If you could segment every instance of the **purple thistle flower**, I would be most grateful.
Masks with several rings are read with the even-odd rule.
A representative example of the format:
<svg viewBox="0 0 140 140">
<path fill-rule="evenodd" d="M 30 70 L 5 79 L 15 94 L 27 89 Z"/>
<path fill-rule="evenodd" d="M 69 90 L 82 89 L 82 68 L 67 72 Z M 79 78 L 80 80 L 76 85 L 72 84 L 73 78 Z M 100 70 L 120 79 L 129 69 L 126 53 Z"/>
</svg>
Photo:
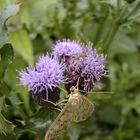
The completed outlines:
<svg viewBox="0 0 140 140">
<path fill-rule="evenodd" d="M 71 86 L 75 86 L 77 82 L 78 78 L 79 80 L 79 88 L 80 90 L 89 91 L 91 90 L 93 86 L 96 82 L 96 81 L 100 80 L 101 77 L 106 75 L 105 64 L 105 56 L 104 58 L 103 54 L 97 54 L 96 50 L 92 48 L 92 44 L 90 42 L 89 45 L 85 48 L 83 48 L 83 52 L 76 55 L 69 60 L 66 64 L 67 65 L 65 71 L 65 76 L 69 79 L 67 84 L 65 84 L 68 91 Z"/>
<path fill-rule="evenodd" d="M 62 59 L 63 57 L 63 59 L 69 57 L 76 55 L 77 53 L 81 53 L 82 51 L 82 49 L 83 45 L 78 42 L 70 40 L 71 39 L 66 40 L 66 39 L 61 40 L 63 41 L 57 41 L 55 46 L 54 47 L 53 52 L 54 56 L 59 57 Z"/>
<path fill-rule="evenodd" d="M 33 97 L 36 101 L 41 100 L 45 102 L 50 101 L 54 102 L 58 101 L 59 97 L 59 95 L 58 95 L 60 91 L 59 91 L 57 86 L 63 81 L 63 70 L 62 66 L 64 65 L 58 63 L 56 59 L 52 58 L 49 58 L 49 57 L 48 53 L 45 57 L 44 55 L 40 57 L 35 66 L 35 68 L 27 68 L 27 71 L 21 71 L 19 72 L 20 80 L 20 85 L 27 86 L 29 91 L 32 93 Z M 56 90 L 58 92 L 55 94 Z M 54 99 L 55 95 L 57 97 Z M 52 95 L 53 93 L 54 97 Z"/>
<path fill-rule="evenodd" d="M 92 86 L 93 85 L 97 82 L 95 81 L 99 81 L 101 77 L 106 75 L 105 64 L 105 58 L 103 54 L 97 54 L 97 53 L 95 49 L 92 49 L 92 48 L 90 45 L 87 49 L 87 55 L 84 60 L 83 63 L 83 67 L 84 67 L 81 72 L 81 77 L 84 77 L 84 90 L 89 91 L 91 90 Z"/>
</svg>

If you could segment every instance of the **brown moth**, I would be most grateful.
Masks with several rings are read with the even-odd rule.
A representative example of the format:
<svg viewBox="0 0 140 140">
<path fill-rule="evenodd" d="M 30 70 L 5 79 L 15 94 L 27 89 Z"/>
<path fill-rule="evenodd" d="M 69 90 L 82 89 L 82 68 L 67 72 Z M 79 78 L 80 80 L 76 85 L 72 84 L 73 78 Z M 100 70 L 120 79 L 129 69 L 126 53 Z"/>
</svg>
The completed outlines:
<svg viewBox="0 0 140 140">
<path fill-rule="evenodd" d="M 78 122 L 86 120 L 92 113 L 93 112 L 95 107 L 94 103 L 91 102 L 86 96 L 82 94 L 73 86 L 70 90 L 71 92 L 69 96 L 68 102 L 66 104 L 58 116 L 49 128 L 45 136 L 45 140 L 49 140 L 54 138 L 56 137 L 65 131 L 66 131 L 69 126 L 72 122 Z"/>
</svg>

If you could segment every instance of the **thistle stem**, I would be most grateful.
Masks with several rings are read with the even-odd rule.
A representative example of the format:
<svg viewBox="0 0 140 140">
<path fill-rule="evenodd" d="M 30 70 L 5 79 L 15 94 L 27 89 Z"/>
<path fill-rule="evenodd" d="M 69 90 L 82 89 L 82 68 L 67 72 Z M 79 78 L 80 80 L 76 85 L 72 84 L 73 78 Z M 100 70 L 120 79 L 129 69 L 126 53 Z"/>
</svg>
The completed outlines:
<svg viewBox="0 0 140 140">
<path fill-rule="evenodd" d="M 105 53 L 108 49 L 113 40 L 113 39 L 115 36 L 119 28 L 119 25 L 115 23 L 114 24 L 111 29 L 106 38 L 105 41 L 103 49 L 103 50 Z"/>
<path fill-rule="evenodd" d="M 98 27 L 94 41 L 95 45 L 99 42 L 97 41 L 101 41 L 100 40 L 104 27 L 105 20 L 101 21 L 100 22 L 100 23 Z"/>
<path fill-rule="evenodd" d="M 105 23 L 105 22 L 108 16 L 108 11 L 109 13 L 108 8 L 106 8 L 103 4 L 101 7 L 102 14 L 103 13 L 105 14 L 101 15 L 101 17 L 99 19 L 99 23 L 98 27 L 94 41 L 95 45 L 99 43 L 97 42 L 99 42 L 102 35 L 103 29 L 104 31 Z"/>
<path fill-rule="evenodd" d="M 117 20 L 114 20 L 112 28 L 111 27 L 110 31 L 105 38 L 104 41 L 103 51 L 106 52 L 110 46 L 116 34 L 119 29 L 120 25 L 121 26 L 123 18 L 124 18 L 126 11 L 128 7 L 129 6 L 125 6 L 121 13 L 120 13 L 116 19 Z"/>
</svg>

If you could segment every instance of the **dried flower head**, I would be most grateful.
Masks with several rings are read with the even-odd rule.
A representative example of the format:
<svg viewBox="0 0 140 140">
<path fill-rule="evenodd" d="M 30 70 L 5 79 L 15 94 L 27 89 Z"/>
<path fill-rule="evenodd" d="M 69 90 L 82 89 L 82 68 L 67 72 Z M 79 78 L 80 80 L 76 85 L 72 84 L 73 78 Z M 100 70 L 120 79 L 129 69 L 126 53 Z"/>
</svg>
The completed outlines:
<svg viewBox="0 0 140 140">
<path fill-rule="evenodd" d="M 62 64 L 59 64 L 56 59 L 52 58 L 50 58 L 48 54 L 45 56 L 41 56 L 37 62 L 35 66 L 35 68 L 27 68 L 27 71 L 21 71 L 19 72 L 20 78 L 20 84 L 24 86 L 27 86 L 29 91 L 31 92 L 35 101 L 42 102 L 48 102 L 46 101 L 56 102 L 59 98 L 59 92 L 60 92 L 57 87 L 63 80 L 63 73 Z M 53 97 L 52 95 L 53 93 Z"/>
</svg>

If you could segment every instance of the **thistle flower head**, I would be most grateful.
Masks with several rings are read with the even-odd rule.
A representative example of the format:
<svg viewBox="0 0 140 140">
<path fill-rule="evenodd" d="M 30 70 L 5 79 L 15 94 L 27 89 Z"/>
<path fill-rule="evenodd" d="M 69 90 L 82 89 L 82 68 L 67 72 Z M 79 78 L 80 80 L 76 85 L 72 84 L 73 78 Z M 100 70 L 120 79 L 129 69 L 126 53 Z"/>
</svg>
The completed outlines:
<svg viewBox="0 0 140 140">
<path fill-rule="evenodd" d="M 73 56 L 77 54 L 78 53 L 82 52 L 82 44 L 79 43 L 75 41 L 73 41 L 69 39 L 68 40 L 64 39 L 64 40 L 56 42 L 56 45 L 54 46 L 53 53 L 55 56 L 63 57 L 64 56 Z"/>
<path fill-rule="evenodd" d="M 27 86 L 29 91 L 32 92 L 33 97 L 41 97 L 44 99 L 42 100 L 51 101 L 51 100 L 48 96 L 50 92 L 54 92 L 54 88 L 55 90 L 59 84 L 63 81 L 63 72 L 62 65 L 57 62 L 54 58 L 50 58 L 48 54 L 45 56 L 41 56 L 37 62 L 35 66 L 35 68 L 27 68 L 27 71 L 21 71 L 19 72 L 20 80 L 20 84 L 24 86 Z M 58 96 L 57 97 L 58 99 Z"/>
<path fill-rule="evenodd" d="M 90 46 L 88 49 L 87 47 L 87 54 L 86 54 L 87 56 L 85 58 L 83 62 L 84 68 L 82 71 L 81 76 L 84 75 L 82 76 L 86 75 L 90 75 L 88 76 L 92 79 L 93 83 L 99 80 L 105 73 L 105 58 L 103 54 L 98 54 L 94 48 L 93 50 Z"/>
<path fill-rule="evenodd" d="M 69 61 L 65 70 L 66 75 L 69 79 L 68 85 L 67 83 L 65 87 L 69 89 L 74 83 L 75 86 L 78 78 L 79 80 L 79 89 L 86 91 L 90 91 L 93 86 L 96 82 L 96 81 L 100 80 L 100 78 L 106 74 L 105 65 L 105 56 L 104 58 L 103 54 L 98 54 L 95 49 L 92 48 L 92 44 L 90 42 L 89 45 L 85 48 L 83 48 L 83 52 L 78 54 Z"/>
</svg>

